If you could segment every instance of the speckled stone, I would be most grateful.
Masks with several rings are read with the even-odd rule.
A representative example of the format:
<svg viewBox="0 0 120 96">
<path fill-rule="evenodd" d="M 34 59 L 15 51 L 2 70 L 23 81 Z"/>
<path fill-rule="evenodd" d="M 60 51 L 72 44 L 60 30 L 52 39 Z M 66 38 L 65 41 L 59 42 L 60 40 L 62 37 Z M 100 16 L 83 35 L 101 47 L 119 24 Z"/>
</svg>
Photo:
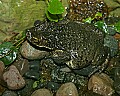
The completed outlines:
<svg viewBox="0 0 120 96">
<path fill-rule="evenodd" d="M 66 83 L 62 85 L 61 86 L 58 90 L 56 94 L 56 96 L 78 96 L 78 92 L 76 86 L 75 87 L 74 83 L 70 82 L 68 83 Z"/>
<path fill-rule="evenodd" d="M 37 90 L 36 90 L 33 92 L 31 96 L 52 96 L 51 92 L 47 89 L 39 89 Z"/>
<path fill-rule="evenodd" d="M 17 94 L 13 91 L 7 91 L 9 90 L 5 91 L 2 95 L 3 96 L 17 96 Z"/>
<path fill-rule="evenodd" d="M 7 83 L 7 87 L 10 89 L 15 90 L 23 88 L 25 85 L 25 81 L 21 75 L 20 74 L 17 68 L 13 65 L 10 66 L 10 68 L 9 66 L 7 71 L 3 73 L 3 78 L 6 83 Z"/>
<path fill-rule="evenodd" d="M 93 74 L 89 80 L 88 85 L 88 89 L 93 91 L 94 92 L 99 94 L 103 96 L 112 96 L 112 95 L 114 92 L 114 90 L 112 86 L 113 86 L 113 80 L 107 75 L 103 73 L 99 74 L 100 73 L 96 73 L 94 76 Z"/>
<path fill-rule="evenodd" d="M 26 41 L 27 42 L 24 42 L 20 49 L 20 51 L 23 57 L 24 57 L 30 60 L 39 59 L 45 58 L 44 57 L 49 55 L 49 53 L 45 51 L 41 51 L 37 49 L 36 49 L 33 47 Z"/>
</svg>

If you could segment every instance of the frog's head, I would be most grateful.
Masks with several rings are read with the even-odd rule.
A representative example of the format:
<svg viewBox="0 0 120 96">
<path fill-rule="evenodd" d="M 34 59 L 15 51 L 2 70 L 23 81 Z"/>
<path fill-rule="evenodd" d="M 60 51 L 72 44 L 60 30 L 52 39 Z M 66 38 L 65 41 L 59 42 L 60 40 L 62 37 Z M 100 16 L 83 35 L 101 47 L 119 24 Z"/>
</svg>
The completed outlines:
<svg viewBox="0 0 120 96">
<path fill-rule="evenodd" d="M 52 45 L 49 39 L 50 38 L 46 38 L 49 37 L 45 35 L 48 34 L 40 30 L 37 30 L 36 32 L 35 27 L 31 27 L 33 28 L 27 29 L 26 35 L 27 39 L 31 44 L 36 46 L 40 48 L 45 48 L 50 50 L 54 49 L 50 46 Z"/>
</svg>

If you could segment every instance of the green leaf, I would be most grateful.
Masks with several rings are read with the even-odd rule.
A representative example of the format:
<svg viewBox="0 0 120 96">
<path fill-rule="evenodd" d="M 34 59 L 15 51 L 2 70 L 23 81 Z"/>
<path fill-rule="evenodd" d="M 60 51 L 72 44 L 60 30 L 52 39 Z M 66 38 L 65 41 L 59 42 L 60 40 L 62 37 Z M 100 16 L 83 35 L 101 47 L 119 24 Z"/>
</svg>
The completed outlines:
<svg viewBox="0 0 120 96">
<path fill-rule="evenodd" d="M 94 24 L 94 25 L 100 29 L 102 29 L 106 34 L 107 32 L 107 26 L 105 22 L 103 21 L 99 21 Z"/>
<path fill-rule="evenodd" d="M 98 17 L 102 17 L 102 13 L 98 12 L 95 14 L 95 18 Z"/>
<path fill-rule="evenodd" d="M 58 20 L 62 20 L 63 18 L 62 19 L 62 14 L 52 14 L 47 11 L 46 10 L 46 14 L 47 18 L 51 21 L 58 22 Z"/>
<path fill-rule="evenodd" d="M 5 65 L 9 65 L 10 64 L 15 60 L 17 56 L 17 52 L 15 48 L 14 48 L 12 43 L 10 42 L 5 42 L 1 44 L 0 47 L 0 57 L 3 57 L 1 58 L 0 59 L 0 60 L 4 62 Z"/>
<path fill-rule="evenodd" d="M 35 81 L 33 84 L 33 88 L 36 88 L 38 85 L 39 81 Z"/>
<path fill-rule="evenodd" d="M 85 19 L 83 19 L 83 22 L 91 23 L 93 19 L 94 18 L 89 17 Z"/>
<path fill-rule="evenodd" d="M 59 0 L 50 0 L 48 7 L 48 11 L 52 14 L 62 14 L 64 11 L 65 10 L 62 4 Z"/>
<path fill-rule="evenodd" d="M 120 33 L 120 21 L 118 22 L 114 25 L 114 26 L 117 32 Z"/>
</svg>

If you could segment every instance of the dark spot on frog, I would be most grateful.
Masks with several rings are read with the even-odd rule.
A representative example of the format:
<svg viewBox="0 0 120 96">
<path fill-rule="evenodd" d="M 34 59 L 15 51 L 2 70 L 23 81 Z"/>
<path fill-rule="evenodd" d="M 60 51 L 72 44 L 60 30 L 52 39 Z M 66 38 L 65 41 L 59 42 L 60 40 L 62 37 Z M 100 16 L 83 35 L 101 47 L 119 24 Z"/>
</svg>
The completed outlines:
<svg viewBox="0 0 120 96">
<path fill-rule="evenodd" d="M 109 51 L 107 47 L 104 47 L 103 43 L 104 41 L 104 35 L 102 31 L 98 29 L 94 26 L 86 23 L 82 23 L 72 22 L 69 21 L 64 23 L 43 22 L 39 24 L 37 24 L 37 27 L 33 27 L 27 30 L 26 36 L 27 36 L 28 41 L 32 43 L 34 45 L 39 47 L 40 48 L 46 48 L 52 51 L 53 52 L 53 56 L 50 57 L 54 60 L 61 59 L 62 61 L 62 63 L 66 63 L 71 69 L 78 69 L 83 68 L 91 64 L 93 66 L 100 66 L 108 61 L 109 55 Z M 61 50 L 61 52 L 60 54 L 56 54 L 55 51 L 57 50 Z M 65 61 L 63 58 L 66 56 Z M 59 63 L 58 61 L 57 63 Z"/>
</svg>

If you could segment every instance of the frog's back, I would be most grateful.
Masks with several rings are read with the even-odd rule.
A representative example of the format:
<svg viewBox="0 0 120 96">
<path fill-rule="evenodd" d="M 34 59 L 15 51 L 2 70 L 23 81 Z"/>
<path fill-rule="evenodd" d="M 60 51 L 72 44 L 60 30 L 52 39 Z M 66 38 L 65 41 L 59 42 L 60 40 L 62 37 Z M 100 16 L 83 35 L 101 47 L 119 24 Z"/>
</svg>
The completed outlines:
<svg viewBox="0 0 120 96">
<path fill-rule="evenodd" d="M 99 30 L 93 26 L 89 24 L 78 23 L 74 22 L 70 22 L 63 24 L 55 23 L 51 23 L 52 22 L 48 23 L 44 23 L 39 27 L 41 28 L 38 28 L 33 31 L 30 30 L 32 36 L 30 37 L 35 37 L 39 39 L 42 38 L 42 40 L 46 40 L 48 42 L 43 45 L 49 48 L 57 49 L 68 50 L 73 50 L 71 49 L 75 50 L 77 48 L 84 48 L 81 46 L 87 47 L 87 45 L 95 45 L 99 43 L 103 43 L 103 35 L 102 31 Z M 31 38 L 30 41 L 34 43 L 36 43 L 36 45 L 41 46 L 42 46 L 42 44 L 40 40 L 37 41 L 39 42 L 33 42 L 35 41 L 34 38 Z"/>
</svg>

